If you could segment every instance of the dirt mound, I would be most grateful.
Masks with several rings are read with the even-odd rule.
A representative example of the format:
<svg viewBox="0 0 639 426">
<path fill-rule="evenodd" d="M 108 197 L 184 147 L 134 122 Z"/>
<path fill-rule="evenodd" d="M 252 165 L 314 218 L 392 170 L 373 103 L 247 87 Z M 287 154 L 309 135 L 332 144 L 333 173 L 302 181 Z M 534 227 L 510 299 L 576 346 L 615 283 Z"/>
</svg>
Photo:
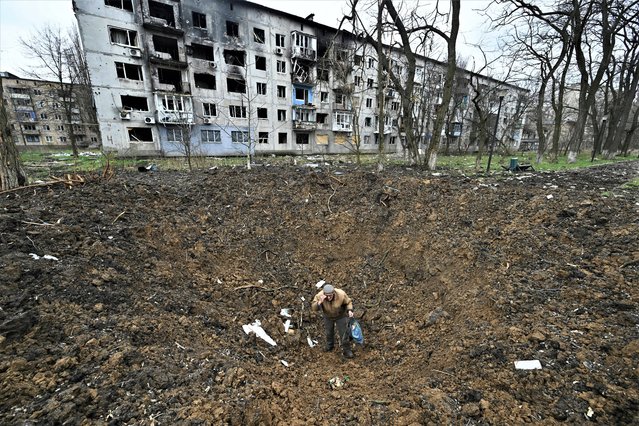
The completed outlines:
<svg viewBox="0 0 639 426">
<path fill-rule="evenodd" d="M 621 184 L 639 176 L 638 161 L 564 173 L 505 174 L 493 177 L 430 174 L 401 167 L 380 174 L 350 167 L 225 169 L 191 173 L 121 173 L 111 180 L 65 189 L 62 185 L 3 194 L 0 203 L 0 408 L 2 424 L 172 424 L 357 425 L 574 423 L 631 424 L 639 422 L 639 289 L 639 191 Z M 321 278 L 349 292 L 364 331 L 367 345 L 355 348 L 355 359 L 345 361 L 338 351 L 324 355 L 321 321 L 307 307 Z M 241 328 L 257 319 L 278 345 L 272 346 Z M 514 361 L 539 359 L 542 370 L 516 370 Z M 292 331 L 285 333 L 280 309 L 292 309 Z M 343 387 L 330 388 L 328 382 L 334 376 L 346 381 Z M 311 349 L 308 337 L 320 343 Z"/>
</svg>

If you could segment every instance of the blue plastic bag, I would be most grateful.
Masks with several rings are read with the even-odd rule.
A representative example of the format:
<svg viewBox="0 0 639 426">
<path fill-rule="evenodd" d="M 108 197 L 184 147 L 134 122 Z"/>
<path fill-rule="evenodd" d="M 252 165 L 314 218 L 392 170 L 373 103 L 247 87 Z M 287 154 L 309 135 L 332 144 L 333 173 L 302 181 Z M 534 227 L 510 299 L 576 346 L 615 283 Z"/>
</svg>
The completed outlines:
<svg viewBox="0 0 639 426">
<path fill-rule="evenodd" d="M 351 336 L 354 342 L 361 345 L 364 343 L 364 339 L 362 329 L 359 323 L 355 318 L 351 318 L 349 322 L 349 327 Z"/>
</svg>

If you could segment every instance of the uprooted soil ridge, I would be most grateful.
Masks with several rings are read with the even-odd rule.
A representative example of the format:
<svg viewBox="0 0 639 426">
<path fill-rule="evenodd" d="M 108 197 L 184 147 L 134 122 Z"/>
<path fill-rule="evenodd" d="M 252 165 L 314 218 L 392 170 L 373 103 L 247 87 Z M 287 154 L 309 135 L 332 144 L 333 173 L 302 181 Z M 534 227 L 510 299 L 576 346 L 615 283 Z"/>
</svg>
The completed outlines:
<svg viewBox="0 0 639 426">
<path fill-rule="evenodd" d="M 488 177 L 430 173 L 408 168 L 391 168 L 381 173 L 349 166 L 225 168 L 194 172 L 121 172 L 109 181 L 92 181 L 70 188 L 57 185 L 2 194 L 0 201 L 0 422 L 6 424 L 95 424 L 366 425 L 570 423 L 631 424 L 639 423 L 639 290 L 639 190 L 625 183 L 639 176 L 639 161 L 568 172 L 503 174 Z M 310 313 L 308 304 L 322 278 L 350 293 L 364 332 L 365 346 L 355 346 L 355 359 L 344 360 L 338 350 L 324 354 L 321 320 Z M 245 333 L 242 326 L 257 320 L 277 345 Z M 539 360 L 541 370 L 516 370 L 515 361 Z M 281 309 L 290 309 L 291 330 L 286 333 Z"/>
</svg>

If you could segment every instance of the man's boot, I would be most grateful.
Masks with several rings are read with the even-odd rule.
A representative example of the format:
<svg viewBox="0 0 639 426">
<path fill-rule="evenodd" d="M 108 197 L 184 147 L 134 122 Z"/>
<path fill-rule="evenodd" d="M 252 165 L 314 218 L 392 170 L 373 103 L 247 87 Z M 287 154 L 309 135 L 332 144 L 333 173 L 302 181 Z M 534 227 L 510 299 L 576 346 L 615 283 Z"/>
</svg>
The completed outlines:
<svg viewBox="0 0 639 426">
<path fill-rule="evenodd" d="M 324 348 L 325 353 L 326 352 L 330 352 L 333 351 L 334 347 L 335 346 L 331 343 L 327 343 Z"/>
<path fill-rule="evenodd" d="M 350 359 L 354 357 L 353 353 L 350 348 L 344 348 L 343 353 L 343 354 L 345 358 Z"/>
</svg>

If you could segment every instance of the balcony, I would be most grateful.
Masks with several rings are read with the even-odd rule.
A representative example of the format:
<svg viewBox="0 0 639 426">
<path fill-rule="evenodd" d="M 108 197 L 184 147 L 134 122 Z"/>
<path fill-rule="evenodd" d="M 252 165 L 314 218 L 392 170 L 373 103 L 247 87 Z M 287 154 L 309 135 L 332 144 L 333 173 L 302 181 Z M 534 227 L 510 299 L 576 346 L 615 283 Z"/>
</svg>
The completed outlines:
<svg viewBox="0 0 639 426">
<path fill-rule="evenodd" d="M 158 122 L 162 123 L 171 124 L 193 124 L 193 113 L 185 111 L 177 111 L 161 110 L 157 110 L 157 117 Z"/>
<path fill-rule="evenodd" d="M 10 96 L 11 98 L 16 99 L 30 99 L 30 95 L 29 94 L 17 93 L 11 93 Z"/>
<path fill-rule="evenodd" d="M 182 35 L 184 34 L 184 31 L 180 28 L 170 25 L 169 21 L 165 19 L 153 16 L 145 15 L 143 19 L 143 27 L 146 29 L 161 32 L 165 34 Z"/>
<path fill-rule="evenodd" d="M 313 121 L 294 120 L 293 123 L 293 130 L 296 131 L 315 131 L 317 128 L 317 123 Z"/>
<path fill-rule="evenodd" d="M 298 46 L 292 46 L 292 52 L 291 59 L 300 59 L 310 61 L 316 61 L 317 57 L 317 53 L 316 50 L 310 48 L 306 48 Z"/>
<path fill-rule="evenodd" d="M 188 66 L 187 62 L 176 59 L 169 53 L 163 52 L 154 52 L 150 54 L 149 62 L 158 65 L 170 66 L 171 67 L 183 69 L 187 68 Z"/>
</svg>

